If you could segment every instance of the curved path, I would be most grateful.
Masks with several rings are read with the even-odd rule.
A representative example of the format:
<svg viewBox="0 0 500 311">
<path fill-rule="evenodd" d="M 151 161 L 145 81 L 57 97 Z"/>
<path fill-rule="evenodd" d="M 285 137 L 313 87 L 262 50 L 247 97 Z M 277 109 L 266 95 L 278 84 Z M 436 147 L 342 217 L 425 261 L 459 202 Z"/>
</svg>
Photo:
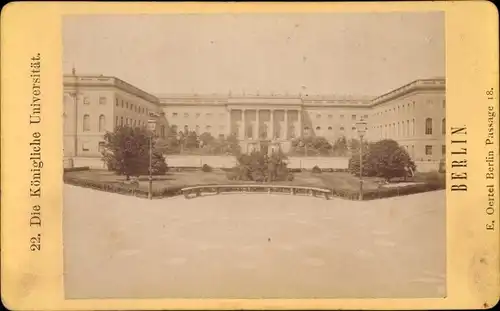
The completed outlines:
<svg viewBox="0 0 500 311">
<path fill-rule="evenodd" d="M 336 199 L 320 200 L 309 197 L 264 194 L 218 195 L 191 200 L 180 197 L 152 201 L 64 185 L 64 236 L 65 288 L 67 298 L 205 298 L 339 298 L 362 297 L 441 297 L 445 295 L 445 192 L 439 191 L 381 200 L 361 202 Z"/>
</svg>

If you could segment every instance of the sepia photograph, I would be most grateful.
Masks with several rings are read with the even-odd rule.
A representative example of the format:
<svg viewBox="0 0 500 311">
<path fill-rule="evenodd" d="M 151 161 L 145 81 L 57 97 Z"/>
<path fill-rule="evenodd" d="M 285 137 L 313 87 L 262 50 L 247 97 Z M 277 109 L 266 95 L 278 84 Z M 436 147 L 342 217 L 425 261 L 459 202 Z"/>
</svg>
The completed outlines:
<svg viewBox="0 0 500 311">
<path fill-rule="evenodd" d="M 175 14 L 69 14 L 62 17 L 63 162 L 64 172 L 62 227 L 65 299 L 215 298 L 219 299 L 446 298 L 446 94 L 445 13 L 440 11 L 393 12 Z"/>
</svg>

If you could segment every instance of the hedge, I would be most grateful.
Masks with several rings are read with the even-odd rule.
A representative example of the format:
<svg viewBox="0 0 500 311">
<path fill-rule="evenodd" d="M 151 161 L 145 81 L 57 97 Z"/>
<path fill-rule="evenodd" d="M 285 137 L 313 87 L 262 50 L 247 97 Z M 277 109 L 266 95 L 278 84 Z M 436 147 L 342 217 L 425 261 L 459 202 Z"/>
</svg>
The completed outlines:
<svg viewBox="0 0 500 311">
<path fill-rule="evenodd" d="M 131 185 L 115 182 L 107 182 L 85 179 L 64 176 L 64 182 L 68 184 L 89 188 L 97 190 L 120 194 L 133 195 L 139 197 L 148 197 L 148 191 L 146 190 L 140 189 Z M 170 186 L 160 189 L 154 189 L 152 193 L 154 198 L 160 198 L 176 196 L 181 194 L 181 189 L 186 186 Z"/>
<path fill-rule="evenodd" d="M 90 170 L 90 167 L 86 166 L 82 167 L 78 167 L 68 168 L 64 168 L 64 172 L 71 172 L 82 171 L 86 171 Z"/>
<path fill-rule="evenodd" d="M 384 188 L 364 190 L 363 193 L 363 200 L 369 200 L 407 195 L 421 193 L 425 192 L 445 189 L 444 184 L 438 183 L 424 183 L 422 184 L 416 184 L 404 186 L 402 187 Z M 352 200 L 358 200 L 359 196 L 359 191 L 343 189 L 332 189 L 332 195 L 334 196 Z"/>
</svg>

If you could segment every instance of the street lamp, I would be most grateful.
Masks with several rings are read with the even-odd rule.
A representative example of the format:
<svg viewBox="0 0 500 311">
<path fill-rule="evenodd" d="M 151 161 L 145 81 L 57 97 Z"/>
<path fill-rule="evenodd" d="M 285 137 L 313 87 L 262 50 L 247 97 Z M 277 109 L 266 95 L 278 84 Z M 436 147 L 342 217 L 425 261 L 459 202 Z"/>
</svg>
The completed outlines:
<svg viewBox="0 0 500 311">
<path fill-rule="evenodd" d="M 359 175 L 360 183 L 359 196 L 359 200 L 363 200 L 363 175 L 362 177 L 363 171 L 363 138 L 366 133 L 367 129 L 367 122 L 362 118 L 356 123 L 356 127 L 360 141 L 360 168 L 359 172 L 360 176 Z"/>
<path fill-rule="evenodd" d="M 153 136 L 155 132 L 157 120 L 158 115 L 152 112 L 150 114 L 151 119 L 148 119 L 148 128 L 150 132 L 149 139 L 149 176 L 148 195 L 148 199 L 152 200 L 152 142 Z"/>
</svg>

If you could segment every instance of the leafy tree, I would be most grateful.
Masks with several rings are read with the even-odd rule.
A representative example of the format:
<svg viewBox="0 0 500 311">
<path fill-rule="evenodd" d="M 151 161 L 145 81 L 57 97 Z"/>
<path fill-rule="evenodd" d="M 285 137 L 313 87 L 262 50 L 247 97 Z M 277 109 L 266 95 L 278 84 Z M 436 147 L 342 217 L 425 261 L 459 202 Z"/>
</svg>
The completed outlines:
<svg viewBox="0 0 500 311">
<path fill-rule="evenodd" d="M 399 146 L 397 142 L 393 140 L 386 139 L 368 145 L 363 154 L 363 175 L 382 177 L 389 181 L 393 178 L 398 177 L 404 177 L 408 176 L 410 170 L 415 171 L 416 166 L 405 149 L 403 147 Z M 359 176 L 359 153 L 354 153 L 350 160 L 349 167 L 350 172 Z"/>
<path fill-rule="evenodd" d="M 328 141 L 326 138 L 319 136 L 304 136 L 292 140 L 292 153 L 298 155 L 306 155 L 311 156 L 318 155 L 322 155 L 324 156 L 329 155 L 332 149 L 332 145 Z"/>
<path fill-rule="evenodd" d="M 348 145 L 347 140 L 345 136 L 340 136 L 335 142 L 332 147 L 333 153 L 338 156 L 343 156 L 347 155 L 348 151 Z"/>
<path fill-rule="evenodd" d="M 199 139 L 203 146 L 206 146 L 210 144 L 215 139 L 209 132 L 205 132 L 200 135 Z"/>
<path fill-rule="evenodd" d="M 227 137 L 226 141 L 228 152 L 233 155 L 239 155 L 241 152 L 241 148 L 239 144 L 239 141 L 236 135 L 236 134 L 233 133 Z"/>
<path fill-rule="evenodd" d="M 149 173 L 149 139 L 150 132 L 144 127 L 137 127 L 121 126 L 116 128 L 113 132 L 107 132 L 104 136 L 105 142 L 103 155 L 103 159 L 110 169 L 121 175 L 125 175 L 128 181 L 131 176 L 145 175 Z M 165 160 L 162 155 L 155 150 L 154 157 L 153 166 L 157 168 L 157 174 L 166 172 L 166 165 Z M 155 146 L 155 139 L 153 139 L 153 151 Z"/>
<path fill-rule="evenodd" d="M 293 179 L 293 175 L 289 173 L 287 167 L 286 156 L 281 152 L 276 152 L 268 156 L 265 152 L 255 151 L 249 154 L 242 154 L 237 157 L 238 165 L 233 170 L 229 177 L 231 179 L 262 182 L 267 181 L 269 182 L 283 180 L 289 180 Z"/>
<path fill-rule="evenodd" d="M 188 134 L 185 141 L 185 146 L 187 149 L 191 149 L 198 148 L 198 138 L 196 132 L 192 131 L 188 133 Z"/>
<path fill-rule="evenodd" d="M 175 154 L 180 152 L 180 145 L 175 128 L 176 127 L 170 127 L 169 131 L 166 133 L 166 137 L 162 138 L 157 141 L 156 148 L 160 153 L 165 154 Z"/>
</svg>

